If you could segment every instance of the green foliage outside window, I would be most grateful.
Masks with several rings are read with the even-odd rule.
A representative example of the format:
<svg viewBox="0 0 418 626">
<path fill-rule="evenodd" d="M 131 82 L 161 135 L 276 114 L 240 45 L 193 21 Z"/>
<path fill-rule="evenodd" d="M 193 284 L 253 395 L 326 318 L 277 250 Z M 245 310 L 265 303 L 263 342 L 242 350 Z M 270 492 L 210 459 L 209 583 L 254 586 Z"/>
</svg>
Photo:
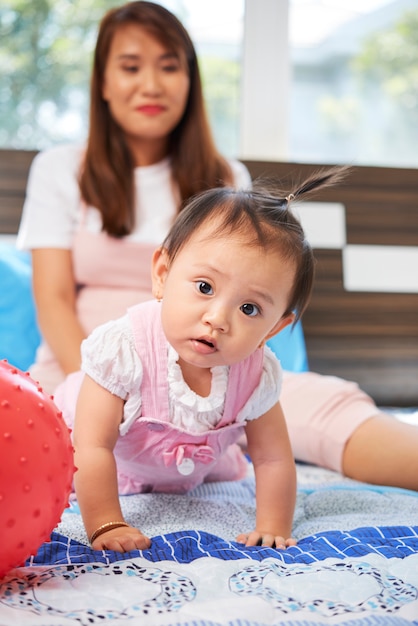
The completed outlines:
<svg viewBox="0 0 418 626">
<path fill-rule="evenodd" d="M 379 82 L 387 95 L 400 107 L 410 123 L 418 128 L 418 10 L 408 11 L 393 28 L 382 31 L 366 41 L 362 51 L 354 61 L 353 66 L 357 74 L 361 77 L 363 84 L 367 81 Z"/>
<path fill-rule="evenodd" d="M 0 51 L 0 145 L 10 147 L 43 147 L 66 136 L 66 120 L 70 127 L 76 123 L 70 114 L 72 110 L 81 111 L 84 116 L 87 110 L 88 86 L 92 51 L 96 37 L 98 21 L 106 9 L 115 3 L 109 0 L 28 0 L 3 0 L 0 10 L 0 37 L 2 44 Z"/>
<path fill-rule="evenodd" d="M 343 93 L 337 87 L 334 92 L 323 93 L 318 104 L 320 118 L 319 131 L 322 139 L 328 141 L 328 150 L 332 150 L 332 143 L 335 147 L 331 158 L 337 154 L 342 162 L 353 160 L 362 163 L 410 167 L 418 166 L 417 142 L 418 138 L 418 10 L 403 12 L 390 27 L 383 28 L 364 39 L 358 53 L 338 66 L 338 78 L 344 75 L 347 81 Z M 322 158 L 326 159 L 328 154 L 323 154 Z"/>
</svg>

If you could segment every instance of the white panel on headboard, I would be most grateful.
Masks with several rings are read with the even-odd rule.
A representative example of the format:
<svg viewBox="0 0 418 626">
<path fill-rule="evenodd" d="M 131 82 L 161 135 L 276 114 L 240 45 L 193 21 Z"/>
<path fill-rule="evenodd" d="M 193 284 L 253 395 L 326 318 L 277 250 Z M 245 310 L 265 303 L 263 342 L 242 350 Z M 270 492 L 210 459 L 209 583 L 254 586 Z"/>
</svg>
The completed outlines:
<svg viewBox="0 0 418 626">
<path fill-rule="evenodd" d="M 343 251 L 343 278 L 344 286 L 347 291 L 355 291 L 401 293 L 418 293 L 418 247 L 412 246 L 383 246 L 361 245 L 347 245 Z"/>
<path fill-rule="evenodd" d="M 293 206 L 294 213 L 299 216 L 307 237 L 313 248 L 339 249 L 343 248 L 346 242 L 346 227 L 345 208 L 343 204 L 332 202 L 306 202 Z"/>
</svg>

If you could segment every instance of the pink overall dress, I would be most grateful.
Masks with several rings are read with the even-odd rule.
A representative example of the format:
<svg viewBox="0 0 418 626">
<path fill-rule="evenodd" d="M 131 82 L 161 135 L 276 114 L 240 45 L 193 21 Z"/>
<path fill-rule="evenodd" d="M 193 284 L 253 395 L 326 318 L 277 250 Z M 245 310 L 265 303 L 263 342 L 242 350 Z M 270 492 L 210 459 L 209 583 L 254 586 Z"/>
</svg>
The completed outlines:
<svg viewBox="0 0 418 626">
<path fill-rule="evenodd" d="M 182 493 L 186 492 L 205 481 L 233 480 L 242 479 L 246 474 L 249 465 L 236 442 L 243 432 L 244 424 L 235 422 L 237 414 L 244 406 L 259 384 L 263 367 L 263 349 L 259 349 L 243 362 L 230 367 L 223 417 L 214 429 L 198 433 L 190 433 L 183 429 L 175 426 L 170 422 L 167 374 L 167 363 L 168 345 L 161 326 L 160 304 L 154 300 L 129 308 L 128 315 L 132 324 L 135 346 L 143 366 L 143 380 L 141 386 L 142 412 L 125 435 L 119 438 L 114 451 L 118 469 L 119 493 L 132 493 L 156 491 Z"/>
<path fill-rule="evenodd" d="M 143 377 L 140 390 L 141 396 L 141 412 L 125 434 L 119 437 L 114 450 L 118 476 L 118 490 L 120 494 L 151 492 L 184 493 L 205 481 L 238 480 L 246 476 L 248 464 L 240 447 L 236 443 L 243 433 L 245 422 L 236 422 L 236 417 L 259 385 L 263 369 L 264 349 L 258 349 L 244 361 L 230 366 L 223 415 L 220 421 L 213 429 L 197 433 L 191 433 L 170 423 L 167 368 L 168 364 L 168 344 L 162 329 L 161 321 L 160 304 L 154 300 L 138 304 L 127 311 L 132 327 L 135 346 L 143 366 Z M 77 398 L 84 375 L 82 371 L 69 375 L 56 391 L 55 401 L 69 427 L 73 428 Z"/>
</svg>

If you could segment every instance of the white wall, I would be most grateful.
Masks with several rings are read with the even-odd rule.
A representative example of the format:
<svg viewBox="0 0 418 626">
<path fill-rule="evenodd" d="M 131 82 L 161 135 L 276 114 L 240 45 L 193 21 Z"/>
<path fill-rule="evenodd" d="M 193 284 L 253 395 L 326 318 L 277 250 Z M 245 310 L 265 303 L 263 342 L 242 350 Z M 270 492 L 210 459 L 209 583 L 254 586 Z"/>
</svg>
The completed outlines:
<svg viewBox="0 0 418 626">
<path fill-rule="evenodd" d="M 286 160 L 288 152 L 288 105 L 290 98 L 290 70 L 288 36 L 288 26 L 289 0 L 246 0 L 245 11 L 242 92 L 242 103 L 240 133 L 241 142 L 239 157 L 247 159 Z"/>
</svg>

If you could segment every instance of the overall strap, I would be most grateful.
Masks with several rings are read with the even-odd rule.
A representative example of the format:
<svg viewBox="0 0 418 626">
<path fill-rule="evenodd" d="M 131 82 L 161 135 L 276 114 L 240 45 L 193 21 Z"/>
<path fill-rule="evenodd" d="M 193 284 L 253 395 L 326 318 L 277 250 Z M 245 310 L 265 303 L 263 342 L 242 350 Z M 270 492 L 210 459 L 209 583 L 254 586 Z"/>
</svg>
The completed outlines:
<svg viewBox="0 0 418 626">
<path fill-rule="evenodd" d="M 168 345 L 162 329 L 161 318 L 161 305 L 157 301 L 151 300 L 134 306 L 128 309 L 128 314 L 132 327 L 135 347 L 141 360 L 143 368 L 143 378 L 141 386 L 142 408 L 142 415 L 169 422 L 169 396 L 167 372 L 167 359 Z"/>
<path fill-rule="evenodd" d="M 239 412 L 246 404 L 256 389 L 260 382 L 263 369 L 264 357 L 264 347 L 258 349 L 243 361 L 230 367 L 224 411 L 223 417 L 216 427 L 219 428 L 235 421 L 236 417 Z"/>
</svg>

